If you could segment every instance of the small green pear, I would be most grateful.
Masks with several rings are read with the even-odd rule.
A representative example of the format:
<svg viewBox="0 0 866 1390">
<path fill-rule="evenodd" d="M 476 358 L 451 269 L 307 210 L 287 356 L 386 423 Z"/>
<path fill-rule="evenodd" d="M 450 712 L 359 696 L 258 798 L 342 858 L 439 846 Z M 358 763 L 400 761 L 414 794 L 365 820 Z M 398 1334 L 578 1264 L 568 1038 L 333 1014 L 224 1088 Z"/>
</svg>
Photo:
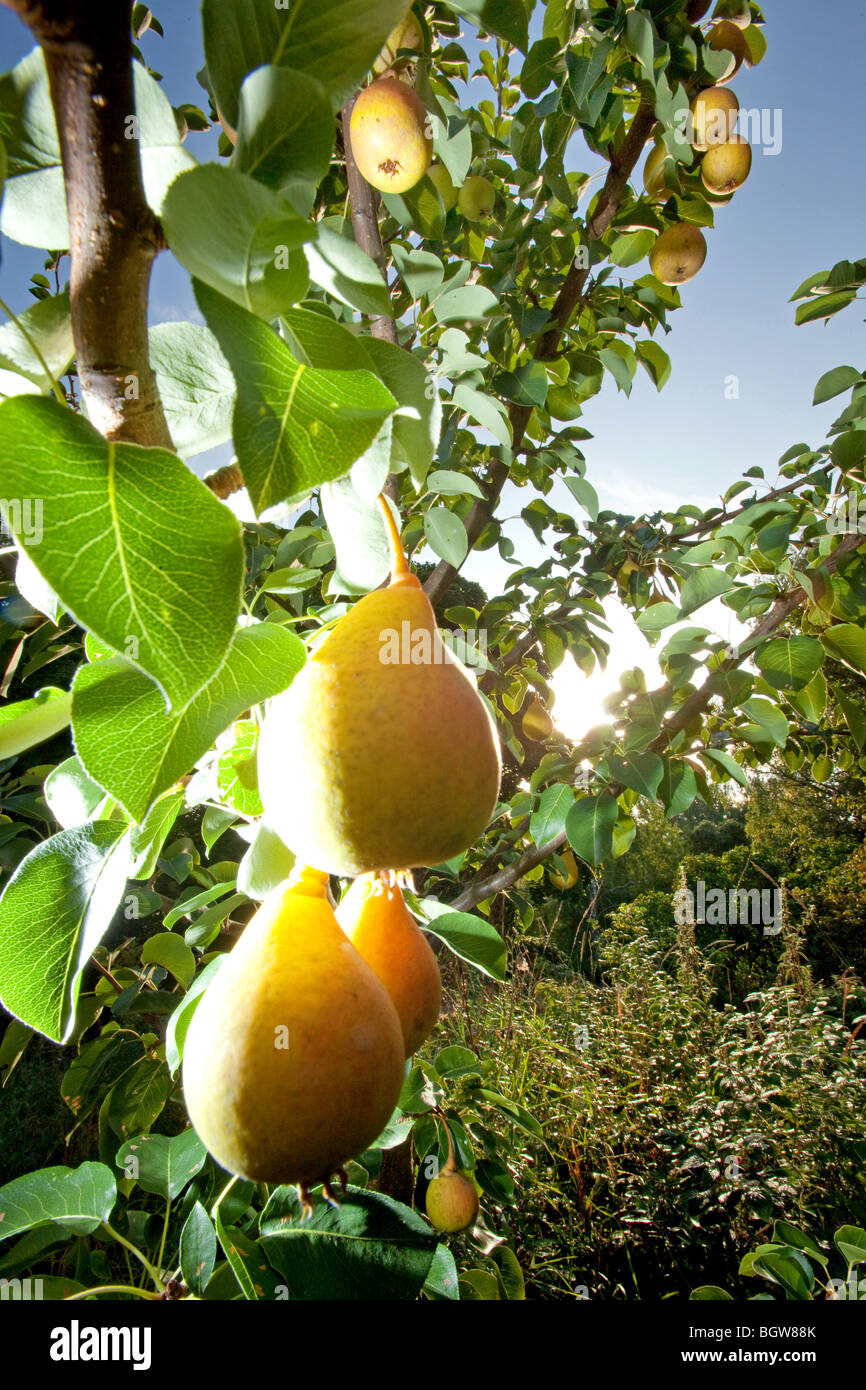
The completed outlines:
<svg viewBox="0 0 866 1390">
<path fill-rule="evenodd" d="M 442 163 L 434 163 L 426 173 L 435 186 L 443 203 L 446 212 L 450 211 L 456 206 L 458 199 L 458 191 L 455 187 L 448 170 Z"/>
<path fill-rule="evenodd" d="M 465 1230 L 473 1224 L 477 1218 L 479 1209 L 479 1198 L 474 1182 L 457 1170 L 452 1153 L 437 1177 L 430 1182 L 426 1192 L 425 1205 L 428 1217 L 435 1228 L 443 1232 L 453 1234 Z"/>
<path fill-rule="evenodd" d="M 459 191 L 457 202 L 459 211 L 468 221 L 487 221 L 492 215 L 495 203 L 495 189 L 488 179 L 480 175 L 470 175 L 464 182 Z"/>
</svg>

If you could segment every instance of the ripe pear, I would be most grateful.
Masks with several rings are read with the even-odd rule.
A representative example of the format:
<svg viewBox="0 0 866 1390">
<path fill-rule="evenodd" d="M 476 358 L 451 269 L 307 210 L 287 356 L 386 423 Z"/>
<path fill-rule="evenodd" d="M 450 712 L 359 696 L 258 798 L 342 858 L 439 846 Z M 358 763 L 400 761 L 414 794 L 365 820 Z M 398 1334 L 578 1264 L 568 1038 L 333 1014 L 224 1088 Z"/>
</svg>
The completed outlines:
<svg viewBox="0 0 866 1390">
<path fill-rule="evenodd" d="M 382 77 L 361 91 L 355 101 L 350 120 L 350 137 L 352 152 L 359 170 L 368 183 L 382 192 L 398 193 L 407 191 L 417 184 L 429 167 L 432 158 L 433 144 L 427 111 L 414 89 L 394 77 Z"/>
<path fill-rule="evenodd" d="M 530 705 L 524 713 L 521 724 L 522 730 L 526 737 L 534 741 L 543 741 L 550 737 L 554 728 L 553 722 L 549 714 L 539 697 L 535 695 Z"/>
<path fill-rule="evenodd" d="M 663 142 L 657 142 L 646 159 L 643 174 L 643 182 L 646 193 L 654 201 L 666 201 L 672 191 L 665 182 L 664 164 L 668 154 L 666 147 Z"/>
<path fill-rule="evenodd" d="M 458 192 L 454 185 L 448 169 L 442 164 L 438 163 L 431 165 L 427 172 L 428 176 L 437 189 L 446 211 L 450 211 L 456 206 L 458 198 Z"/>
<path fill-rule="evenodd" d="M 713 87 L 700 92 L 693 100 L 691 106 L 693 144 L 695 149 L 705 150 L 712 146 L 723 144 L 732 139 L 739 113 L 739 102 L 733 91 L 726 87 Z"/>
<path fill-rule="evenodd" d="M 190 1117 L 199 1136 L 222 1167 L 252 1181 L 307 1184 L 326 1178 L 377 1139 L 393 1113 L 404 1079 L 404 1053 L 401 1023 L 387 990 L 344 935 L 327 898 L 327 875 L 304 867 L 265 900 L 200 1001 L 186 1036 L 183 1060 L 183 1088 Z"/>
<path fill-rule="evenodd" d="M 441 640 L 433 610 L 416 577 L 408 571 L 390 511 L 386 508 L 393 550 L 392 583 L 363 597 L 338 623 L 283 695 L 270 703 L 258 745 L 259 790 L 269 822 L 300 860 L 341 876 L 442 863 L 470 846 L 484 831 L 497 802 L 502 760 L 495 725 L 472 677 Z"/>
<path fill-rule="evenodd" d="M 705 153 L 702 163 L 701 170 L 703 183 L 712 192 L 717 194 L 732 193 L 745 182 L 750 172 L 752 161 L 752 149 L 745 137 L 735 136 L 728 143 L 714 146 Z"/>
<path fill-rule="evenodd" d="M 431 1180 L 426 1192 L 425 1205 L 428 1217 L 435 1228 L 446 1233 L 456 1233 L 466 1229 L 476 1221 L 479 1209 L 479 1198 L 474 1182 L 457 1171 L 452 1152 L 438 1176 Z"/>
<path fill-rule="evenodd" d="M 699 228 L 689 223 L 677 223 L 667 229 L 658 237 L 650 254 L 650 266 L 653 274 L 665 285 L 679 285 L 693 278 L 703 266 L 707 252 L 706 242 Z"/>
<path fill-rule="evenodd" d="M 492 215 L 495 204 L 495 189 L 488 179 L 480 175 L 469 175 L 458 192 L 458 209 L 465 218 L 470 221 L 488 220 Z"/>
<path fill-rule="evenodd" d="M 355 948 L 387 989 L 401 1022 L 406 1056 L 411 1056 L 432 1031 L 439 1017 L 442 989 L 439 967 L 431 947 L 406 906 L 400 887 L 374 875 L 364 875 L 355 880 L 337 909 L 337 919 Z"/>
<path fill-rule="evenodd" d="M 411 58 L 398 57 L 399 50 L 411 50 L 416 53 L 422 52 L 424 44 L 423 36 L 415 15 L 410 11 L 404 20 L 394 28 L 388 37 L 372 68 L 374 75 L 379 76 L 388 71 L 395 71 L 413 62 Z"/>
<path fill-rule="evenodd" d="M 730 56 L 730 63 L 723 76 L 716 78 L 716 85 L 725 84 L 735 76 L 747 56 L 748 50 L 742 31 L 737 25 L 727 20 L 723 20 L 713 26 L 707 37 L 708 46 L 715 51 L 727 51 Z"/>
<path fill-rule="evenodd" d="M 564 852 L 561 857 L 566 869 L 566 875 L 561 874 L 555 870 L 550 872 L 550 880 L 553 886 L 562 892 L 574 886 L 578 882 L 579 870 L 573 852 L 569 849 Z"/>
</svg>

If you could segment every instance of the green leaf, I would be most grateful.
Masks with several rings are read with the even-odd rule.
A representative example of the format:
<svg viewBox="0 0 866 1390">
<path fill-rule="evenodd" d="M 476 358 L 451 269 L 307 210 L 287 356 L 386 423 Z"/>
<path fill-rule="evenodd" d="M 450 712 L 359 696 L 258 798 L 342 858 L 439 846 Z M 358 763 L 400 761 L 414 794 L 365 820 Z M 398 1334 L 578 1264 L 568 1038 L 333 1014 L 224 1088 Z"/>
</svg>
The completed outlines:
<svg viewBox="0 0 866 1390">
<path fill-rule="evenodd" d="M 88 776 L 78 758 L 73 756 L 65 760 L 53 769 L 46 778 L 43 787 L 46 802 L 53 816 L 64 829 L 81 825 L 90 820 L 99 818 L 101 811 L 106 811 L 106 802 L 110 800 L 103 789 Z"/>
<path fill-rule="evenodd" d="M 310 275 L 315 283 L 341 302 L 369 314 L 393 317 L 388 289 L 381 272 L 376 264 L 353 240 L 322 223 L 317 223 L 317 239 L 304 247 Z"/>
<path fill-rule="evenodd" d="M 837 690 L 835 696 L 845 716 L 850 731 L 858 750 L 861 754 L 866 746 L 866 711 L 854 702 L 848 699 Z"/>
<path fill-rule="evenodd" d="M 834 1236 L 834 1244 L 848 1264 L 852 1265 L 866 1262 L 866 1233 L 863 1229 L 850 1225 L 844 1225 L 837 1230 Z"/>
<path fill-rule="evenodd" d="M 744 787 L 748 786 L 747 776 L 743 768 L 728 754 L 722 750 L 709 748 L 700 749 L 701 756 L 720 766 L 728 775 Z"/>
<path fill-rule="evenodd" d="M 235 391 L 234 378 L 213 334 L 203 325 L 183 322 L 169 322 L 152 326 L 149 331 L 150 359 L 174 448 L 186 460 L 230 440 Z"/>
<path fill-rule="evenodd" d="M 789 729 L 788 722 L 785 716 L 779 708 L 769 700 L 754 696 L 743 703 L 742 708 L 744 713 L 769 735 L 770 739 L 780 748 L 784 748 L 787 742 Z"/>
<path fill-rule="evenodd" d="M 690 1295 L 690 1301 L 733 1301 L 732 1296 L 724 1290 L 717 1286 L 711 1285 L 705 1285 L 697 1288 L 692 1291 Z"/>
<path fill-rule="evenodd" d="M 238 866 L 237 885 L 239 891 L 255 901 L 261 901 L 290 875 L 295 862 L 295 856 L 263 818 L 259 823 L 255 837 Z"/>
<path fill-rule="evenodd" d="M 483 500 L 483 494 L 477 482 L 472 478 L 464 474 L 451 470 L 435 470 L 426 477 L 426 485 L 429 490 L 444 496 L 469 495 Z"/>
<path fill-rule="evenodd" d="M 299 216 L 288 200 L 237 170 L 215 165 L 202 165 L 183 174 L 171 187 L 164 203 L 163 224 L 172 252 L 191 275 L 236 304 L 265 319 L 271 319 L 305 296 L 308 286 L 308 268 L 301 246 L 315 234 L 312 225 Z"/>
<path fill-rule="evenodd" d="M 641 11 L 633 10 L 628 13 L 626 23 L 626 46 L 631 53 L 639 59 L 650 82 L 654 82 L 654 30 L 648 15 Z"/>
<path fill-rule="evenodd" d="M 520 81 L 524 94 L 531 100 L 539 96 L 548 87 L 555 77 L 554 63 L 561 48 L 557 39 L 549 37 L 537 40 L 530 48 L 520 74 Z"/>
<path fill-rule="evenodd" d="M 566 485 L 578 503 L 587 513 L 591 521 L 597 521 L 599 510 L 599 500 L 595 489 L 586 479 L 568 476 L 564 480 Z"/>
<path fill-rule="evenodd" d="M 417 1213 L 381 1193 L 351 1187 L 338 1208 L 317 1200 L 310 1216 L 305 1216 L 295 1188 L 278 1187 L 272 1194 L 261 1216 L 261 1243 L 271 1264 L 284 1278 L 291 1298 L 299 1300 L 415 1299 L 430 1274 L 438 1236 Z"/>
<path fill-rule="evenodd" d="M 431 388 L 431 379 L 423 362 L 402 348 L 380 339 L 371 337 L 365 339 L 364 346 L 372 362 L 373 369 L 399 404 L 392 421 L 391 465 L 396 472 L 401 464 L 408 464 L 415 487 L 422 486 L 434 457 L 441 430 L 441 408 L 438 392 Z"/>
<path fill-rule="evenodd" d="M 795 323 L 799 326 L 818 320 L 826 319 L 848 306 L 855 298 L 855 290 L 847 290 L 821 295 L 808 300 L 797 308 L 795 316 Z"/>
<path fill-rule="evenodd" d="M 808 685 L 822 665 L 824 657 L 820 642 L 811 637 L 798 637 L 791 639 L 774 639 L 762 646 L 755 655 L 755 663 L 766 680 L 777 689 L 799 691 Z"/>
<path fill-rule="evenodd" d="M 664 771 L 658 794 L 666 812 L 666 819 L 674 819 L 685 811 L 691 805 L 698 793 L 697 782 L 694 770 L 690 764 L 681 760 L 664 759 Z"/>
<path fill-rule="evenodd" d="M 619 816 L 619 809 L 614 797 L 604 793 L 599 795 L 584 797 L 573 806 L 568 813 L 565 827 L 569 842 L 577 854 L 586 861 L 597 866 L 612 855 L 613 845 L 613 832 Z"/>
<path fill-rule="evenodd" d="M 764 1277 L 783 1288 L 789 1297 L 798 1300 L 811 1300 L 815 1276 L 809 1261 L 802 1252 L 790 1246 L 762 1245 L 754 1253 L 751 1264 L 751 1273 Z"/>
<path fill-rule="evenodd" d="M 664 387 L 671 375 L 671 364 L 669 356 L 659 345 L 650 340 L 644 340 L 636 343 L 636 353 L 659 391 Z"/>
<path fill-rule="evenodd" d="M 264 65 L 249 73 L 241 87 L 237 142 L 232 166 L 276 191 L 295 181 L 317 185 L 328 171 L 334 140 L 334 121 L 330 104 L 320 83 L 303 72 L 284 67 Z"/>
<path fill-rule="evenodd" d="M 432 920 L 423 924 L 424 930 L 436 936 L 446 944 L 453 953 L 492 978 L 501 981 L 505 979 L 507 956 L 505 943 L 489 922 L 476 915 L 451 911 L 447 909 Z"/>
<path fill-rule="evenodd" d="M 300 501 L 322 483 L 341 477 L 369 446 L 396 405 L 394 397 L 370 371 L 337 371 L 321 370 L 301 364 L 267 325 L 202 284 L 195 284 L 196 298 L 232 366 L 238 389 L 233 422 L 234 444 L 250 497 L 257 513 L 278 503 Z"/>
<path fill-rule="evenodd" d="M 431 303 L 436 320 L 440 323 L 478 321 L 487 321 L 498 308 L 498 302 L 495 295 L 487 288 L 478 283 L 445 290 Z"/>
<path fill-rule="evenodd" d="M 228 958 L 227 952 L 214 957 L 200 973 L 179 1005 L 169 1017 L 166 1028 L 166 1060 L 172 1078 L 176 1076 L 181 1064 L 185 1039 L 190 1024 L 196 1009 L 207 986 Z"/>
<path fill-rule="evenodd" d="M 728 592 L 735 587 L 734 582 L 725 572 L 708 567 L 699 569 L 690 573 L 681 586 L 680 595 L 682 617 L 687 616 L 715 598 Z"/>
<path fill-rule="evenodd" d="M 608 754 L 607 761 L 612 778 L 651 800 L 656 800 L 664 771 L 663 760 L 652 752 L 630 753 L 629 758 L 622 759 L 613 754 Z"/>
<path fill-rule="evenodd" d="M 142 947 L 141 960 L 143 965 L 155 964 L 164 968 L 187 990 L 195 975 L 196 963 L 193 953 L 180 937 L 167 930 L 148 938 Z"/>
<path fill-rule="evenodd" d="M 216 1234 L 212 1223 L 201 1203 L 197 1200 L 185 1222 L 181 1232 L 179 1246 L 179 1260 L 183 1279 L 189 1289 L 198 1296 L 202 1294 L 213 1272 L 217 1251 Z"/>
<path fill-rule="evenodd" d="M 74 355 L 68 286 L 59 293 L 37 302 L 0 327 L 0 367 L 23 375 L 45 392 L 52 390 L 52 382 L 45 370 L 46 366 L 55 380 L 65 371 Z"/>
<path fill-rule="evenodd" d="M 814 394 L 813 405 L 817 405 L 832 399 L 855 385 L 862 378 L 862 373 L 850 366 L 840 366 L 824 374 L 817 383 Z"/>
<path fill-rule="evenodd" d="M 810 1257 L 826 1268 L 828 1261 L 822 1250 L 813 1239 L 795 1227 L 783 1221 L 774 1221 L 772 1240 L 774 1244 L 792 1246 L 803 1251 Z"/>
<path fill-rule="evenodd" d="M 642 611 L 637 618 L 637 624 L 644 633 L 656 633 L 676 622 L 681 618 L 680 610 L 675 604 L 665 601 L 651 605 Z"/>
<path fill-rule="evenodd" d="M 823 631 L 820 639 L 823 646 L 831 655 L 841 659 L 860 672 L 866 672 L 866 629 L 854 623 L 837 624 Z"/>
<path fill-rule="evenodd" d="M 841 434 L 834 440 L 830 450 L 833 463 L 839 468 L 845 471 L 855 468 L 866 458 L 866 430 L 854 429 Z"/>
<path fill-rule="evenodd" d="M 4 486 L 12 496 L 44 498 L 42 537 L 28 544 L 28 554 L 73 617 L 116 651 L 123 652 L 158 684 L 173 706 L 186 704 L 218 668 L 229 647 L 240 603 L 243 557 L 240 525 L 230 511 L 169 451 L 107 441 L 85 420 L 52 399 L 17 397 L 0 404 L 0 455 L 3 459 Z"/>
<path fill-rule="evenodd" d="M 541 792 L 537 809 L 531 814 L 529 832 L 534 844 L 541 846 L 556 838 L 564 831 L 567 814 L 575 803 L 573 787 L 562 784 L 554 784 L 547 787 Z"/>
<path fill-rule="evenodd" d="M 149 809 L 139 829 L 132 832 L 131 841 L 133 859 L 130 868 L 130 879 L 146 880 L 156 872 L 157 863 L 166 839 L 184 803 L 184 787 L 174 787 L 158 798 Z"/>
<path fill-rule="evenodd" d="M 510 44 L 524 52 L 529 48 L 527 12 L 523 0 L 485 0 L 482 13 L 483 25 L 487 31 L 504 39 Z"/>
<path fill-rule="evenodd" d="M 163 1062 L 151 1057 L 144 1057 L 134 1064 L 111 1089 L 104 1103 L 104 1119 L 119 1140 L 125 1140 L 148 1131 L 162 1111 L 173 1088 L 173 1083 Z"/>
<path fill-rule="evenodd" d="M 187 1128 L 179 1135 L 169 1138 L 159 1134 L 143 1134 L 131 1139 L 121 1147 L 117 1154 L 116 1165 L 135 1178 L 142 1190 L 173 1201 L 204 1165 L 207 1158 L 207 1150 L 192 1128 Z"/>
<path fill-rule="evenodd" d="M 77 753 L 90 776 L 119 800 L 139 824 L 154 799 L 186 773 L 225 728 L 247 708 L 281 692 L 304 663 L 305 651 L 298 637 L 275 623 L 259 623 L 238 629 L 223 665 L 180 715 L 167 714 L 158 692 L 132 665 L 121 658 L 112 658 L 79 667 L 73 688 L 73 728 Z M 134 761 L 129 757 L 131 747 L 136 748 Z"/>
<path fill-rule="evenodd" d="M 458 1274 L 455 1260 L 448 1246 L 440 1243 L 436 1248 L 430 1270 L 421 1291 L 432 1300 L 439 1301 L 444 1300 L 459 1301 Z"/>
<path fill-rule="evenodd" d="M 423 523 L 424 535 L 434 552 L 452 566 L 459 569 L 468 553 L 468 539 L 461 517 L 444 507 L 430 507 L 424 514 Z"/>
<path fill-rule="evenodd" d="M 116 1200 L 116 1186 L 114 1176 L 104 1164 L 86 1161 L 76 1169 L 60 1166 L 44 1168 L 15 1179 L 0 1188 L 0 1239 L 4 1239 L 52 1222 L 59 1222 L 76 1236 L 89 1234 L 108 1218 Z"/>
<path fill-rule="evenodd" d="M 127 827 L 121 822 L 97 821 L 74 829 L 64 830 L 37 845 L 16 868 L 0 900 L 0 998 L 8 1011 L 55 1042 L 64 1042 L 73 1032 L 81 973 L 112 919 L 126 885 L 129 857 Z"/>
<path fill-rule="evenodd" d="M 0 759 L 10 759 L 29 748 L 53 737 L 69 724 L 71 711 L 71 695 L 63 690 L 50 686 L 42 688 L 33 698 L 4 705 L 0 710 Z"/>
<path fill-rule="evenodd" d="M 510 448 L 512 440 L 511 429 L 504 407 L 494 398 L 462 383 L 455 388 L 453 395 L 454 404 L 492 434 L 497 441 L 506 448 Z"/>
<path fill-rule="evenodd" d="M 230 125 L 238 125 L 238 93 L 245 74 L 265 64 L 277 64 L 302 72 L 318 81 L 326 91 L 334 111 L 355 92 L 371 68 L 388 35 L 405 16 L 408 0 L 294 0 L 290 6 L 275 5 L 273 0 L 203 0 L 202 23 L 207 70 L 216 100 Z"/>
</svg>

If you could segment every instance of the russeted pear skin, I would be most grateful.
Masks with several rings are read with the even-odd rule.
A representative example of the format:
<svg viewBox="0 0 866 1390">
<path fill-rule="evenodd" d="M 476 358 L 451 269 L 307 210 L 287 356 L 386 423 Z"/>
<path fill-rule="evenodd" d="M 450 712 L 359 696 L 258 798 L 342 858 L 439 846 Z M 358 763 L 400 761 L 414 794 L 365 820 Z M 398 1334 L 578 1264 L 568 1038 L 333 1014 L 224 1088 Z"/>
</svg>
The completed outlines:
<svg viewBox="0 0 866 1390">
<path fill-rule="evenodd" d="M 404 1078 L 402 1027 L 389 994 L 340 928 L 326 896 L 327 876 L 305 868 L 266 899 L 206 991 L 194 1015 L 185 1040 L 182 1071 L 184 1095 L 193 1127 L 216 1160 L 226 1169 L 254 1182 L 311 1183 L 328 1177 L 376 1140 L 393 1113 Z"/>
<path fill-rule="evenodd" d="M 356 879 L 338 907 L 336 916 L 351 942 L 388 991 L 401 1022 L 406 1056 L 411 1056 L 431 1033 L 439 1017 L 442 989 L 439 967 L 432 949 L 407 908 L 400 888 L 377 877 L 364 875 Z"/>
<path fill-rule="evenodd" d="M 447 1162 L 439 1175 L 430 1182 L 426 1192 L 425 1205 L 428 1217 L 435 1228 L 446 1233 L 457 1233 L 471 1226 L 477 1218 L 479 1209 L 479 1198 L 474 1183 Z"/>
<path fill-rule="evenodd" d="M 278 834 L 302 861 L 346 878 L 373 871 L 436 865 L 469 847 L 484 832 L 497 802 L 501 768 L 499 745 L 493 721 L 468 671 L 454 658 L 438 632 L 433 609 L 414 575 L 407 573 L 364 597 L 341 619 L 283 695 L 272 701 L 263 724 L 258 750 L 259 788 L 265 811 Z"/>
<path fill-rule="evenodd" d="M 405 83 L 394 77 L 381 77 L 360 92 L 353 106 L 350 121 L 350 137 L 352 152 L 359 170 L 368 183 L 382 192 L 397 193 L 408 191 L 420 181 L 431 163 L 433 146 L 428 113 L 417 93 Z"/>
<path fill-rule="evenodd" d="M 720 194 L 735 192 L 746 180 L 751 170 L 752 158 L 751 146 L 744 137 L 735 135 L 729 142 L 711 147 L 704 156 L 701 167 L 702 181 L 711 192 Z"/>
</svg>

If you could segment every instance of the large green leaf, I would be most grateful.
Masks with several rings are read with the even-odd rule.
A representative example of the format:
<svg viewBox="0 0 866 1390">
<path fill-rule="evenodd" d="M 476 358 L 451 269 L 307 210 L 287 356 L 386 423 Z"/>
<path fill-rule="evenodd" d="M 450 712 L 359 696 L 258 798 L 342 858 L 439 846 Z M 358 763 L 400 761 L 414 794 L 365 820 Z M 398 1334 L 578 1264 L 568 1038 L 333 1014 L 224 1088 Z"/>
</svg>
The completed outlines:
<svg viewBox="0 0 866 1390">
<path fill-rule="evenodd" d="M 70 719 L 71 697 L 68 692 L 49 686 L 43 688 L 32 698 L 8 704 L 0 708 L 0 759 L 8 759 L 37 744 L 51 738 L 68 725 Z"/>
<path fill-rule="evenodd" d="M 8 158 L 8 173 L 0 214 L 0 232 L 27 245 L 57 249 L 69 246 L 69 236 L 59 142 L 42 51 L 38 46 L 0 80 L 0 109 L 4 114 L 4 137 Z M 137 62 L 132 65 L 144 192 L 151 207 L 159 214 L 165 190 L 173 178 L 196 163 L 181 145 L 172 107 L 158 82 Z"/>
<path fill-rule="evenodd" d="M 436 554 L 454 567 L 459 568 L 466 557 L 468 549 L 468 539 L 464 525 L 459 515 L 443 506 L 429 507 L 423 518 L 423 529 L 426 540 Z"/>
<path fill-rule="evenodd" d="M 766 680 L 777 689 L 799 691 L 808 685 L 822 665 L 824 655 L 819 641 L 812 637 L 800 636 L 790 639 L 778 638 L 765 643 L 755 654 L 755 663 Z"/>
<path fill-rule="evenodd" d="M 860 672 L 866 672 L 866 628 L 853 623 L 835 625 L 823 631 L 821 641 L 824 647 L 831 655 L 841 659 Z"/>
<path fill-rule="evenodd" d="M 51 390 L 51 381 L 45 367 L 55 380 L 65 371 L 74 354 L 68 286 L 60 293 L 36 302 L 0 328 L 0 367 L 19 373 L 35 383 L 44 392 Z"/>
<path fill-rule="evenodd" d="M 264 65 L 248 74 L 241 88 L 237 146 L 233 161 L 237 168 L 269 187 L 278 190 L 293 182 L 309 182 L 315 187 L 328 171 L 334 140 L 334 120 L 330 104 L 320 83 L 305 73 L 283 67 Z"/>
<path fill-rule="evenodd" d="M 545 788 L 540 794 L 538 806 L 531 816 L 529 829 L 531 838 L 536 845 L 541 846 L 554 839 L 564 831 L 567 813 L 574 804 L 574 792 L 572 786 L 561 784 L 554 784 Z"/>
<path fill-rule="evenodd" d="M 0 451 L 6 495 L 43 498 L 43 535 L 26 546 L 29 556 L 73 617 L 116 651 L 124 653 L 162 688 L 172 705 L 184 706 L 219 667 L 231 641 L 239 607 L 244 562 L 240 525 L 230 511 L 169 451 L 107 441 L 83 418 L 48 398 L 18 397 L 0 404 Z"/>
<path fill-rule="evenodd" d="M 233 422 L 234 443 L 247 488 L 257 513 L 280 502 L 303 500 L 317 485 L 341 477 L 369 446 L 396 405 L 394 397 L 372 373 L 360 370 L 334 371 L 310 368 L 297 360 L 286 345 L 266 324 L 204 285 L 196 284 L 196 297 L 233 370 L 238 389 Z"/>
<path fill-rule="evenodd" d="M 316 240 L 306 244 L 304 248 L 310 275 L 316 284 L 341 302 L 368 314 L 392 316 L 389 292 L 381 271 L 371 257 L 357 245 L 350 235 L 344 235 L 333 226 L 318 223 Z M 332 220 L 343 226 L 339 219 Z"/>
<path fill-rule="evenodd" d="M 116 1200 L 116 1186 L 113 1174 L 104 1164 L 86 1161 L 76 1169 L 60 1166 L 44 1168 L 15 1179 L 0 1188 L 0 1240 L 51 1222 L 59 1222 L 71 1232 L 81 1235 L 90 1233 L 109 1217 Z"/>
<path fill-rule="evenodd" d="M 209 983 L 228 958 L 228 953 L 219 953 L 202 970 L 178 1006 L 169 1017 L 166 1028 L 166 1061 L 172 1076 L 176 1076 L 181 1064 L 185 1038 L 196 1009 Z"/>
<path fill-rule="evenodd" d="M 315 228 L 298 215 L 287 199 L 237 170 L 215 165 L 202 165 L 177 178 L 166 197 L 162 220 L 172 251 L 190 274 L 235 303 L 268 320 L 304 297 L 308 287 L 308 270 L 301 244 L 315 235 Z"/>
<path fill-rule="evenodd" d="M 72 1031 L 81 973 L 111 921 L 125 888 L 129 863 L 127 827 L 121 822 L 97 821 L 77 828 L 64 830 L 42 842 L 18 865 L 0 900 L 0 998 L 8 1011 L 56 1042 L 65 1041 Z"/>
<path fill-rule="evenodd" d="M 180 1267 L 184 1280 L 191 1292 L 200 1296 L 208 1282 L 213 1271 L 217 1250 L 216 1234 L 212 1223 L 201 1203 L 197 1200 L 185 1222 L 180 1235 L 179 1250 Z"/>
<path fill-rule="evenodd" d="M 169 322 L 155 325 L 149 331 L 150 359 L 174 448 L 186 460 L 230 440 L 235 391 L 234 378 L 213 334 L 203 325 L 184 322 Z"/>
<path fill-rule="evenodd" d="M 291 5 L 276 5 L 273 0 L 203 0 L 202 13 L 205 55 L 210 83 L 221 110 L 231 125 L 238 126 L 239 89 L 246 74 L 265 64 L 276 64 L 303 72 L 322 84 L 335 111 L 361 84 L 389 34 L 406 14 L 408 0 L 292 0 Z"/>
<path fill-rule="evenodd" d="M 659 756 L 650 752 L 630 753 L 627 758 L 621 758 L 613 754 L 608 754 L 607 760 L 611 775 L 615 780 L 632 789 L 648 799 L 655 800 L 661 783 L 664 771 L 664 764 Z"/>
<path fill-rule="evenodd" d="M 468 913 L 450 911 L 447 906 L 430 900 L 425 900 L 424 906 L 437 914 L 424 924 L 424 930 L 441 939 L 455 955 L 473 965 L 484 973 L 500 981 L 505 979 L 507 956 L 505 943 L 489 922 L 482 918 Z"/>
<path fill-rule="evenodd" d="M 167 714 L 158 691 L 132 664 L 116 657 L 79 667 L 73 689 L 73 731 L 78 755 L 90 776 L 114 795 L 140 824 L 153 799 L 186 773 L 226 727 L 244 710 L 283 691 L 306 659 L 302 642 L 285 628 L 267 622 L 239 628 L 223 665 L 180 715 Z"/>
<path fill-rule="evenodd" d="M 682 616 L 686 616 L 699 609 L 715 598 L 730 591 L 734 586 L 734 582 L 725 572 L 711 568 L 701 568 L 690 573 L 681 586 L 680 596 Z"/>
<path fill-rule="evenodd" d="M 159 1134 L 142 1134 L 128 1141 L 117 1153 L 116 1163 L 138 1182 L 143 1191 L 173 1200 L 203 1167 L 207 1157 L 207 1150 L 192 1128 L 188 1128 L 172 1139 Z"/>
<path fill-rule="evenodd" d="M 729 777 L 737 781 L 741 786 L 746 787 L 748 783 L 747 776 L 742 766 L 736 762 L 734 758 L 723 750 L 711 748 L 700 749 L 701 756 L 708 759 L 722 768 Z"/>
<path fill-rule="evenodd" d="M 372 359 L 374 369 L 399 403 L 394 416 L 391 449 L 391 465 L 398 471 L 401 464 L 407 464 L 416 487 L 422 486 L 438 445 L 441 426 L 441 407 L 438 393 L 426 367 L 417 357 L 395 345 L 377 338 L 370 338 L 365 341 L 365 346 Z"/>
<path fill-rule="evenodd" d="M 272 1194 L 261 1217 L 261 1243 L 271 1263 L 284 1278 L 291 1298 L 301 1300 L 415 1299 L 430 1272 L 439 1237 L 417 1213 L 381 1193 L 350 1187 L 348 1195 L 336 1208 L 317 1200 L 310 1216 L 305 1216 L 295 1188 L 278 1187 Z"/>
<path fill-rule="evenodd" d="M 619 816 L 619 809 L 614 796 L 604 793 L 599 795 L 583 797 L 571 808 L 566 819 L 566 831 L 570 844 L 578 855 L 593 865 L 600 865 L 613 854 L 613 832 Z"/>
</svg>

